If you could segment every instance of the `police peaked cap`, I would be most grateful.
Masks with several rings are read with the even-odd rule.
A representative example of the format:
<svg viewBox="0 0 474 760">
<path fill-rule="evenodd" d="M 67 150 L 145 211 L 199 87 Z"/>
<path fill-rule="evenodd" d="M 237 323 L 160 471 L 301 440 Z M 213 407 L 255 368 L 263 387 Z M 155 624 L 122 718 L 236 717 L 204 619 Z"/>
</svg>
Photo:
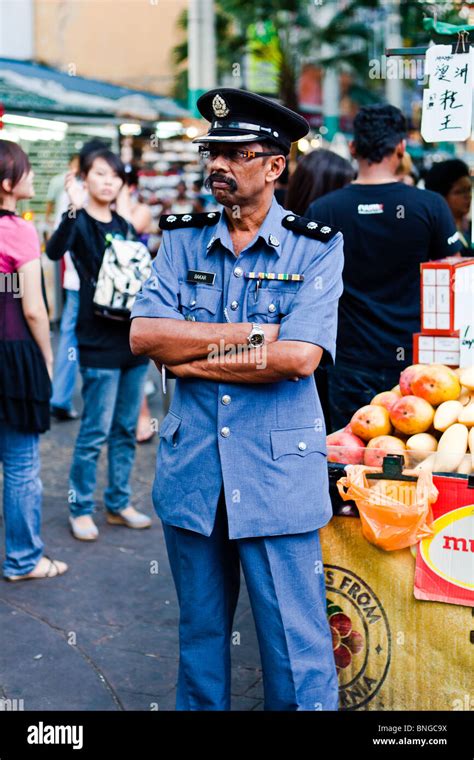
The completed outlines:
<svg viewBox="0 0 474 760">
<path fill-rule="evenodd" d="M 197 102 L 197 107 L 202 116 L 211 123 L 208 133 L 195 138 L 192 142 L 205 144 L 215 142 L 237 143 L 272 140 L 288 152 L 292 143 L 302 138 L 308 133 L 309 125 L 301 115 L 265 97 L 243 90 L 231 88 L 217 88 L 209 91 L 200 96 Z"/>
</svg>

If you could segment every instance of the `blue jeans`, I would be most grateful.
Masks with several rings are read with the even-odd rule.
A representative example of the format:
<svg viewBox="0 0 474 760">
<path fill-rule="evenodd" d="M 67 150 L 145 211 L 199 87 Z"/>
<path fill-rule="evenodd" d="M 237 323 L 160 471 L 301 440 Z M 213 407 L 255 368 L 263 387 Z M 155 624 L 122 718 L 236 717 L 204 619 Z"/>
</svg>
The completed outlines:
<svg viewBox="0 0 474 760">
<path fill-rule="evenodd" d="M 84 407 L 79 434 L 76 442 L 70 474 L 69 497 L 70 510 L 73 517 L 93 513 L 98 460 L 103 444 L 108 443 L 108 471 L 109 485 L 104 494 L 105 507 L 108 511 L 118 513 L 128 506 L 131 493 L 129 482 L 135 454 L 135 432 L 142 399 L 147 368 L 147 364 L 125 369 L 113 369 L 80 367 L 83 381 L 82 392 Z"/>
<path fill-rule="evenodd" d="M 70 411 L 72 407 L 72 399 L 75 386 L 78 363 L 77 359 L 78 351 L 76 332 L 76 326 L 79 308 L 79 291 L 66 290 L 66 298 L 60 326 L 60 336 L 56 356 L 53 385 L 53 395 L 51 401 L 52 406 L 59 407 Z"/>
<path fill-rule="evenodd" d="M 2 572 L 6 576 L 18 576 L 26 574 L 33 570 L 43 554 L 43 543 L 40 537 L 42 493 L 42 485 L 39 475 L 40 470 L 39 447 L 39 434 L 22 432 L 3 422 L 0 426 L 0 460 L 3 464 L 4 485 L 3 490 L 3 507 L 6 548 L 6 555 Z"/>
</svg>

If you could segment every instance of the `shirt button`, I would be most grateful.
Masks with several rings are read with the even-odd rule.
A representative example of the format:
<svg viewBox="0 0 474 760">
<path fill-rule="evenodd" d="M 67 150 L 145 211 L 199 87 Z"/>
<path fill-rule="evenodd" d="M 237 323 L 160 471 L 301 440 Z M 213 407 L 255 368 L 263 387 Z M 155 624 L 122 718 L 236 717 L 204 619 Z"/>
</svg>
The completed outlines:
<svg viewBox="0 0 474 760">
<path fill-rule="evenodd" d="M 196 301 L 194 298 L 190 303 L 191 306 L 195 306 L 196 305 Z"/>
<path fill-rule="evenodd" d="M 304 441 L 300 441 L 298 444 L 298 448 L 301 452 L 302 451 L 306 450 L 307 446 L 307 445 Z"/>
<path fill-rule="evenodd" d="M 232 310 L 236 310 L 237 309 L 239 305 L 238 301 L 233 300 L 231 304 L 231 308 Z"/>
<path fill-rule="evenodd" d="M 225 437 L 229 437 L 230 435 L 230 428 L 228 427 L 223 427 L 220 432 L 221 436 Z"/>
<path fill-rule="evenodd" d="M 196 321 L 196 317 L 193 315 L 186 315 L 185 319 L 189 321 Z"/>
<path fill-rule="evenodd" d="M 237 266 L 234 270 L 234 275 L 237 277 L 241 277 L 241 276 L 243 272 L 242 268 L 238 267 Z"/>
<path fill-rule="evenodd" d="M 226 394 L 222 396 L 221 401 L 224 405 L 226 405 L 230 404 L 231 400 L 231 396 L 227 394 Z"/>
<path fill-rule="evenodd" d="M 272 313 L 274 313 L 276 311 L 276 307 L 274 303 L 270 303 L 268 307 L 268 310 Z"/>
</svg>

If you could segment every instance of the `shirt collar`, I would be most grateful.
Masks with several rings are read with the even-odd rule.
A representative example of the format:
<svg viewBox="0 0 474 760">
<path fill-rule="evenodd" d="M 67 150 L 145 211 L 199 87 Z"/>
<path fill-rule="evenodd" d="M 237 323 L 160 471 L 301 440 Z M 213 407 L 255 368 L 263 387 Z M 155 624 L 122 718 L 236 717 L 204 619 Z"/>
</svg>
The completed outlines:
<svg viewBox="0 0 474 760">
<path fill-rule="evenodd" d="M 272 203 L 256 237 L 253 242 L 253 245 L 259 239 L 266 244 L 269 249 L 279 257 L 281 254 L 281 245 L 282 231 L 281 220 L 288 212 L 280 206 L 273 196 Z M 225 211 L 223 210 L 218 223 L 214 230 L 213 234 L 208 243 L 205 255 L 207 256 L 214 248 L 215 243 L 219 241 L 222 246 L 232 251 L 232 242 L 226 220 Z"/>
</svg>

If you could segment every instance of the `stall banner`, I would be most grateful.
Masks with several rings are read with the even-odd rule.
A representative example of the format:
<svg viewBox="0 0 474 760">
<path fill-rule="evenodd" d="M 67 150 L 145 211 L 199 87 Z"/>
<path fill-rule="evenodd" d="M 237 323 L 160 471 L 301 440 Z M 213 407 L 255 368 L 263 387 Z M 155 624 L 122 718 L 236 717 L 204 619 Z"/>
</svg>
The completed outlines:
<svg viewBox="0 0 474 760">
<path fill-rule="evenodd" d="M 434 475 L 433 480 L 439 492 L 438 500 L 433 504 L 433 511 L 435 536 L 422 540 L 417 555 L 415 578 L 415 598 L 422 600 L 431 600 L 474 607 L 474 487 L 469 488 L 468 479 Z"/>
<path fill-rule="evenodd" d="M 438 603 L 424 604 L 413 597 L 414 558 L 409 548 L 388 553 L 367 542 L 362 535 L 359 518 L 341 516 L 334 518 L 320 531 L 325 569 L 327 604 L 339 681 L 341 710 L 474 710 L 474 688 L 472 660 L 474 652 L 474 615 L 471 609 Z"/>
</svg>

